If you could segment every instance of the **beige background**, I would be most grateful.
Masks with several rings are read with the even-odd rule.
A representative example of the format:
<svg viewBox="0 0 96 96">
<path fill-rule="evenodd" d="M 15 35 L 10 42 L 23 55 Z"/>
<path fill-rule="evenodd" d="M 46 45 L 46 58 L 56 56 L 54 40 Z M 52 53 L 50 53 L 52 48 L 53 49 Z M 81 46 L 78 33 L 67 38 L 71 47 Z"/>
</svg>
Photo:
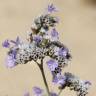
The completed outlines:
<svg viewBox="0 0 96 96">
<path fill-rule="evenodd" d="M 95 96 L 96 94 L 96 8 L 95 8 L 91 6 L 85 4 L 87 3 L 83 3 L 84 0 L 49 0 L 51 1 L 45 0 L 0 0 L 0 96 L 23 96 L 24 92 L 28 90 L 32 95 L 32 88 L 34 85 L 39 86 L 44 89 L 44 85 L 42 81 L 42 76 L 41 76 L 37 66 L 32 62 L 31 64 L 31 62 L 26 65 L 19 65 L 12 69 L 7 69 L 4 64 L 6 62 L 4 61 L 6 54 L 7 49 L 2 48 L 1 43 L 6 39 L 13 39 L 17 37 L 18 35 L 22 38 L 26 39 L 26 32 L 30 27 L 32 23 L 32 20 L 41 13 L 43 12 L 49 2 L 54 3 L 59 9 L 57 16 L 59 16 L 61 21 L 57 28 L 59 30 L 60 34 L 60 40 L 66 45 L 70 48 L 73 58 L 71 63 L 72 64 L 67 67 L 66 67 L 64 71 L 68 71 L 71 72 L 84 79 L 90 80 L 92 82 L 92 86 L 89 91 L 89 95 L 87 96 Z M 73 94 L 75 93 L 70 91 L 66 89 L 61 95 L 62 96 L 77 96 Z M 45 67 L 47 71 L 46 73 L 48 81 L 51 82 L 51 75 L 45 63 Z M 51 91 L 57 91 L 57 87 L 56 89 L 50 82 L 49 84 L 51 88 Z"/>
</svg>

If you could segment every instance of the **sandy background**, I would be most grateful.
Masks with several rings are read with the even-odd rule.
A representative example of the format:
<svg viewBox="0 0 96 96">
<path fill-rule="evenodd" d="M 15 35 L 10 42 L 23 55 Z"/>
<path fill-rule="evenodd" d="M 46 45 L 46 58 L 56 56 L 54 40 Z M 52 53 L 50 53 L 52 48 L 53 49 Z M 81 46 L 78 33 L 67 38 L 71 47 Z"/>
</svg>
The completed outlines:
<svg viewBox="0 0 96 96">
<path fill-rule="evenodd" d="M 89 91 L 89 95 L 86 96 L 96 96 L 96 8 L 95 8 L 91 6 L 85 4 L 87 3 L 83 3 L 84 0 L 53 0 L 47 1 L 49 0 L 0 0 L 0 96 L 23 96 L 24 92 L 28 90 L 31 94 L 33 96 L 32 93 L 32 87 L 35 86 L 39 86 L 44 89 L 44 85 L 42 81 L 42 75 L 41 77 L 39 70 L 38 72 L 38 68 L 33 62 L 26 65 L 19 65 L 12 69 L 7 69 L 4 64 L 6 62 L 4 61 L 6 54 L 7 49 L 2 48 L 1 43 L 6 39 L 13 39 L 17 37 L 18 36 L 25 39 L 26 37 L 26 32 L 30 27 L 34 18 L 44 11 L 44 10 L 49 2 L 54 3 L 59 9 L 57 16 L 59 16 L 61 21 L 57 28 L 59 30 L 60 34 L 60 40 L 66 45 L 70 48 L 73 58 L 71 63 L 72 64 L 65 68 L 65 71 L 67 71 L 71 72 L 84 79 L 90 80 L 92 82 L 92 86 Z M 65 90 L 61 95 L 62 96 L 77 96 L 73 94 L 75 93 L 74 92 L 70 92 L 69 90 Z M 46 73 L 48 81 L 51 82 L 51 75 L 45 63 L 45 68 L 47 71 Z M 57 91 L 57 87 L 56 89 L 50 82 L 49 84 L 50 86 L 52 91 Z"/>
</svg>

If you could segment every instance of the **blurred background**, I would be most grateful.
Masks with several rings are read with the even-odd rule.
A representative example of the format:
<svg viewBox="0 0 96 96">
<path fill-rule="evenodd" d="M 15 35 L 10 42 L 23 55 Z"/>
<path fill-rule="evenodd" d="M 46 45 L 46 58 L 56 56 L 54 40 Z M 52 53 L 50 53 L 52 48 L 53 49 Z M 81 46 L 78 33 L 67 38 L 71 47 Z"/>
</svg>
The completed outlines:
<svg viewBox="0 0 96 96">
<path fill-rule="evenodd" d="M 60 18 L 60 22 L 57 27 L 58 32 L 59 30 L 60 37 L 60 41 L 64 43 L 71 51 L 72 57 L 73 57 L 71 63 L 68 67 L 66 67 L 64 71 L 66 72 L 67 71 L 71 72 L 76 75 L 82 79 L 86 80 L 90 80 L 92 83 L 92 85 L 87 96 L 95 96 L 96 94 L 96 74 L 95 76 L 96 70 L 96 0 L 0 0 L 0 96 L 23 96 L 23 95 L 25 91 L 29 91 L 31 95 L 32 96 L 32 87 L 34 86 L 38 86 L 44 89 L 44 85 L 42 81 L 42 77 L 38 68 L 34 62 L 29 62 L 28 64 L 24 65 L 19 65 L 14 68 L 8 70 L 5 66 L 5 59 L 7 50 L 3 48 L 2 47 L 2 42 L 6 39 L 14 39 L 18 36 L 19 36 L 25 40 L 26 40 L 26 31 L 29 30 L 31 25 L 34 18 L 41 14 L 45 11 L 45 9 L 49 3 L 53 3 L 59 10 L 59 11 L 56 15 Z M 45 63 L 44 67 L 45 67 L 47 79 L 49 83 L 50 90 L 58 92 L 57 88 L 51 83 L 52 78 L 50 73 Z M 76 96 L 74 92 L 70 92 L 67 88 L 62 92 L 61 96 Z"/>
</svg>

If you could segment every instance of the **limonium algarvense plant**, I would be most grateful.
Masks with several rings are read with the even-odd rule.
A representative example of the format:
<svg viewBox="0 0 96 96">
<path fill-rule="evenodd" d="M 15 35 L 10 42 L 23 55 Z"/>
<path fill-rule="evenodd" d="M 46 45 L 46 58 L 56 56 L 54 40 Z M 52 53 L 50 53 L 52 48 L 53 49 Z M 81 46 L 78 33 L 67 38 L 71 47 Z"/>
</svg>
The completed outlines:
<svg viewBox="0 0 96 96">
<path fill-rule="evenodd" d="M 89 86 L 91 85 L 90 81 L 84 80 L 79 79 L 79 78 L 71 73 L 67 72 L 63 73 L 62 71 L 64 68 L 64 67 L 68 65 L 72 57 L 70 53 L 70 51 L 64 44 L 60 42 L 59 38 L 59 34 L 57 30 L 56 31 L 56 26 L 59 22 L 59 19 L 52 14 L 55 12 L 57 12 L 57 8 L 52 4 L 50 4 L 49 6 L 48 4 L 47 12 L 46 12 L 40 16 L 35 19 L 31 27 L 31 31 L 27 32 L 27 42 L 25 42 L 21 41 L 19 37 L 16 38 L 16 40 L 6 40 L 2 43 L 3 47 L 8 48 L 9 48 L 9 50 L 7 54 L 6 62 L 6 66 L 9 68 L 12 68 L 18 65 L 19 64 L 26 64 L 30 61 L 34 61 L 36 63 L 40 70 L 43 78 L 46 89 L 46 92 L 42 89 L 38 87 L 37 86 L 33 87 L 33 90 L 34 96 L 60 96 L 62 91 L 67 87 L 71 90 L 75 91 L 77 95 L 78 96 L 85 96 L 88 92 Z M 59 93 L 53 92 L 49 89 L 48 83 L 46 79 L 44 67 L 43 65 L 44 59 L 49 57 L 51 59 L 47 59 L 46 63 L 52 75 L 52 83 L 59 86 L 58 87 Z M 30 96 L 29 92 L 27 92 L 23 95 L 26 96 Z"/>
</svg>

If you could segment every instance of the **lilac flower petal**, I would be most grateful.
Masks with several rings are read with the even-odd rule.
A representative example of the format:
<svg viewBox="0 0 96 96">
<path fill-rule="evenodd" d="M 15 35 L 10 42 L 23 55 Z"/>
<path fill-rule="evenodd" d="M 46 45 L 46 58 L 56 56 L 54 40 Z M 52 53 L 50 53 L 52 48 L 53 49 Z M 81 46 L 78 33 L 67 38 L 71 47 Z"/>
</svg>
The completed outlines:
<svg viewBox="0 0 96 96">
<path fill-rule="evenodd" d="M 19 42 L 20 41 L 19 36 L 17 36 L 16 41 Z"/>
<path fill-rule="evenodd" d="M 16 45 L 20 44 L 20 38 L 18 36 L 16 39 Z"/>
<path fill-rule="evenodd" d="M 51 38 L 54 42 L 54 40 L 58 40 L 59 38 L 59 34 L 55 28 L 51 31 Z"/>
<path fill-rule="evenodd" d="M 16 60 L 12 57 L 14 56 L 8 55 L 6 59 L 6 67 L 11 68 L 15 67 L 16 66 L 15 61 Z"/>
<path fill-rule="evenodd" d="M 66 56 L 68 52 L 68 49 L 66 48 L 62 49 L 62 48 L 58 51 L 58 55 L 62 56 Z"/>
<path fill-rule="evenodd" d="M 83 83 L 90 85 L 91 85 L 91 82 L 90 81 L 86 81 Z"/>
<path fill-rule="evenodd" d="M 16 59 L 16 52 L 17 54 L 16 50 L 13 50 L 11 54 L 14 59 Z"/>
<path fill-rule="evenodd" d="M 57 11 L 56 7 L 52 4 L 48 5 L 48 10 L 47 8 L 48 12 L 53 13 L 51 12 L 56 12 Z"/>
<path fill-rule="evenodd" d="M 29 92 L 25 92 L 24 95 L 25 96 L 30 96 Z"/>
<path fill-rule="evenodd" d="M 43 90 L 37 87 L 33 87 L 33 91 L 36 96 L 40 96 L 43 92 Z"/>
<path fill-rule="evenodd" d="M 57 69 L 58 65 L 58 62 L 52 59 L 46 62 L 50 70 L 50 71 L 54 71 L 56 67 Z"/>
<path fill-rule="evenodd" d="M 18 36 L 16 39 L 16 41 L 12 40 L 10 40 L 10 42 L 16 45 L 16 46 L 20 44 L 20 40 Z"/>
<path fill-rule="evenodd" d="M 51 36 L 54 37 L 58 37 L 58 33 L 55 28 L 51 31 Z"/>
<path fill-rule="evenodd" d="M 64 58 L 69 59 L 71 58 L 71 56 L 69 52 L 68 48 L 64 47 L 66 48 L 60 48 L 56 47 L 54 51 L 55 51 L 55 55 L 59 56 L 63 56 Z"/>
<path fill-rule="evenodd" d="M 58 75 L 53 78 L 53 83 L 63 85 L 66 83 L 66 77 L 59 74 L 60 75 Z"/>
<path fill-rule="evenodd" d="M 58 79 L 56 75 L 55 77 L 54 77 L 52 82 L 56 84 L 58 83 Z"/>
<path fill-rule="evenodd" d="M 10 44 L 8 40 L 5 40 L 2 44 L 3 47 L 8 48 L 9 48 Z"/>
<path fill-rule="evenodd" d="M 42 37 L 37 35 L 33 37 L 33 40 L 37 43 L 39 43 L 42 39 Z"/>
</svg>

